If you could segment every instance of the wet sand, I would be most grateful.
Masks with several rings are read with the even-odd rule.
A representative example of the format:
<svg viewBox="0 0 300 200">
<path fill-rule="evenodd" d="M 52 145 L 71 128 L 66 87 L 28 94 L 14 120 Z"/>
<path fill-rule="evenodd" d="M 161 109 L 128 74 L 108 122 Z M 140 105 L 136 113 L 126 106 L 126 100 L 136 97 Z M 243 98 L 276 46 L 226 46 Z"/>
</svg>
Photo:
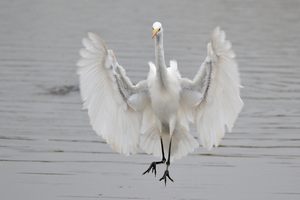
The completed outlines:
<svg viewBox="0 0 300 200">
<path fill-rule="evenodd" d="M 0 1 L 0 161 L 0 199 L 6 200 L 17 199 L 43 200 L 66 199 L 234 199 L 285 199 L 300 199 L 300 46 L 300 2 L 296 0 L 282 1 L 178 1 L 108 1 L 51 0 L 45 1 L 7 1 Z M 218 25 L 225 29 L 228 37 L 232 42 L 237 55 L 243 85 L 242 96 L 245 106 L 236 124 L 233 133 L 227 134 L 220 147 L 209 152 L 202 148 L 171 165 L 170 172 L 175 182 L 166 186 L 158 181 L 164 170 L 161 166 L 155 179 L 152 175 L 140 176 L 154 157 L 141 153 L 130 157 L 126 157 L 113 152 L 91 129 L 86 111 L 82 111 L 75 65 L 81 45 L 81 39 L 89 31 L 98 32 L 106 41 L 108 46 L 114 50 L 120 63 L 126 68 L 129 75 L 134 81 L 144 79 L 148 71 L 147 61 L 154 59 L 153 41 L 151 39 L 151 24 L 157 20 L 163 22 L 165 33 L 165 47 L 166 59 L 176 59 L 183 76 L 192 77 L 197 70 L 206 54 L 206 44 L 214 27 Z"/>
</svg>

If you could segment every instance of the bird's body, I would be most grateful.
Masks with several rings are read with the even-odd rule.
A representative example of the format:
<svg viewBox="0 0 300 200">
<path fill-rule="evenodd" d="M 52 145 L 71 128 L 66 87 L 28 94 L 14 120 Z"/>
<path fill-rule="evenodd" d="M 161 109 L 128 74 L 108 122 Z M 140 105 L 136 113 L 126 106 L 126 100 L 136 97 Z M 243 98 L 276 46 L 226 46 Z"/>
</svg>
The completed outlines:
<svg viewBox="0 0 300 200">
<path fill-rule="evenodd" d="M 85 48 L 80 51 L 82 59 L 78 62 L 80 82 L 81 95 L 89 114 L 92 127 L 99 134 L 111 145 L 114 150 L 127 155 L 136 152 L 140 148 L 147 153 L 162 157 L 161 161 L 153 162 L 145 173 L 152 171 L 156 172 L 156 164 L 167 163 L 167 168 L 161 180 L 171 179 L 168 170 L 171 160 L 180 158 L 193 151 L 199 144 L 189 132 L 189 127 L 191 123 L 195 124 L 203 146 L 209 149 L 219 144 L 225 133 L 226 128 L 230 131 L 243 105 L 240 95 L 240 81 L 237 66 L 230 42 L 225 40 L 225 33 L 218 28 L 213 32 L 211 41 L 207 46 L 207 56 L 193 80 L 182 78 L 178 70 L 176 61 L 170 61 L 169 67 L 165 64 L 163 42 L 163 30 L 160 22 L 155 22 L 152 27 L 152 36 L 155 40 L 155 63 L 149 62 L 150 69 L 147 80 L 143 80 L 136 84 L 132 84 L 123 67 L 119 65 L 112 50 L 108 50 L 100 37 L 92 33 L 82 41 Z M 165 152 L 168 152 L 168 159 L 165 158 Z"/>
<path fill-rule="evenodd" d="M 148 80 L 148 84 L 151 103 L 152 108 L 155 115 L 158 119 L 161 124 L 157 126 L 162 126 L 166 127 L 175 122 L 173 122 L 177 117 L 177 113 L 179 106 L 180 91 L 181 89 L 180 83 L 178 77 L 175 77 L 172 71 L 166 70 L 165 78 L 164 83 L 161 83 L 161 78 L 159 72 L 153 72 L 154 74 L 149 76 Z"/>
</svg>

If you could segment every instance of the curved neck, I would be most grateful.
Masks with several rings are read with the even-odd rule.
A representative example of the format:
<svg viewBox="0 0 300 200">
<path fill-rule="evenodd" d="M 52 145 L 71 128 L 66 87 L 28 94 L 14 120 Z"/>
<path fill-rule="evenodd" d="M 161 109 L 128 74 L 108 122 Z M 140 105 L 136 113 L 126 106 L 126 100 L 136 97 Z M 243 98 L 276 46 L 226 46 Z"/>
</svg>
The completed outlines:
<svg viewBox="0 0 300 200">
<path fill-rule="evenodd" d="M 157 75 L 158 79 L 163 87 L 164 85 L 165 87 L 165 83 L 167 76 L 167 72 L 164 55 L 163 42 L 163 34 L 161 31 L 160 35 L 157 35 L 155 39 L 155 59 L 157 70 Z"/>
</svg>

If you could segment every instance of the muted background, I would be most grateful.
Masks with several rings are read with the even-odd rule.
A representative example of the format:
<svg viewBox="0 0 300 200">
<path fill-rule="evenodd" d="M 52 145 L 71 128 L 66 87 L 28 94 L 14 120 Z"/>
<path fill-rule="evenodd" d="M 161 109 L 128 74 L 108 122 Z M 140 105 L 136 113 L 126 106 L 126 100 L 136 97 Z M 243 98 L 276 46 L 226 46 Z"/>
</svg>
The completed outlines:
<svg viewBox="0 0 300 200">
<path fill-rule="evenodd" d="M 71 0 L 0 0 L 0 200 L 17 199 L 43 200 L 76 199 L 248 199 L 286 199 L 300 199 L 300 22 L 300 1 L 294 0 L 281 1 L 277 0 L 254 1 L 225 0 L 208 1 L 184 0 L 149 1 L 133 0 L 122 1 Z M 209 152 L 201 148 L 194 153 L 172 164 L 169 172 L 176 182 L 164 186 L 158 179 L 162 175 L 164 168 L 159 168 L 157 179 L 152 175 L 140 176 L 154 158 L 142 153 L 128 157 L 113 152 L 91 129 L 87 114 L 81 107 L 75 64 L 79 57 L 77 52 L 81 47 L 81 39 L 89 31 L 98 32 L 106 41 L 108 46 L 114 50 L 120 63 L 126 68 L 131 79 L 137 81 L 145 78 L 148 71 L 147 61 L 154 60 L 153 40 L 151 38 L 151 26 L 154 21 L 162 21 L 165 33 L 165 51 L 167 59 L 177 59 L 181 73 L 185 76 L 192 77 L 198 69 L 206 54 L 206 46 L 213 28 L 219 25 L 226 31 L 228 37 L 232 42 L 239 64 L 243 88 L 241 92 L 245 105 L 232 134 L 227 134 L 219 148 Z"/>
</svg>

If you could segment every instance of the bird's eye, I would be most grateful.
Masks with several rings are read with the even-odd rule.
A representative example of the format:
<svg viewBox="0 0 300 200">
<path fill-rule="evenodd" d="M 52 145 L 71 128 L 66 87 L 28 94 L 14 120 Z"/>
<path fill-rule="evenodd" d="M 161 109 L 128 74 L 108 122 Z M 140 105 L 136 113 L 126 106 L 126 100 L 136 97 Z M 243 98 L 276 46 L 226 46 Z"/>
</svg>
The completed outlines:
<svg viewBox="0 0 300 200">
<path fill-rule="evenodd" d="M 160 27 L 158 31 L 162 30 L 161 29 Z"/>
</svg>

